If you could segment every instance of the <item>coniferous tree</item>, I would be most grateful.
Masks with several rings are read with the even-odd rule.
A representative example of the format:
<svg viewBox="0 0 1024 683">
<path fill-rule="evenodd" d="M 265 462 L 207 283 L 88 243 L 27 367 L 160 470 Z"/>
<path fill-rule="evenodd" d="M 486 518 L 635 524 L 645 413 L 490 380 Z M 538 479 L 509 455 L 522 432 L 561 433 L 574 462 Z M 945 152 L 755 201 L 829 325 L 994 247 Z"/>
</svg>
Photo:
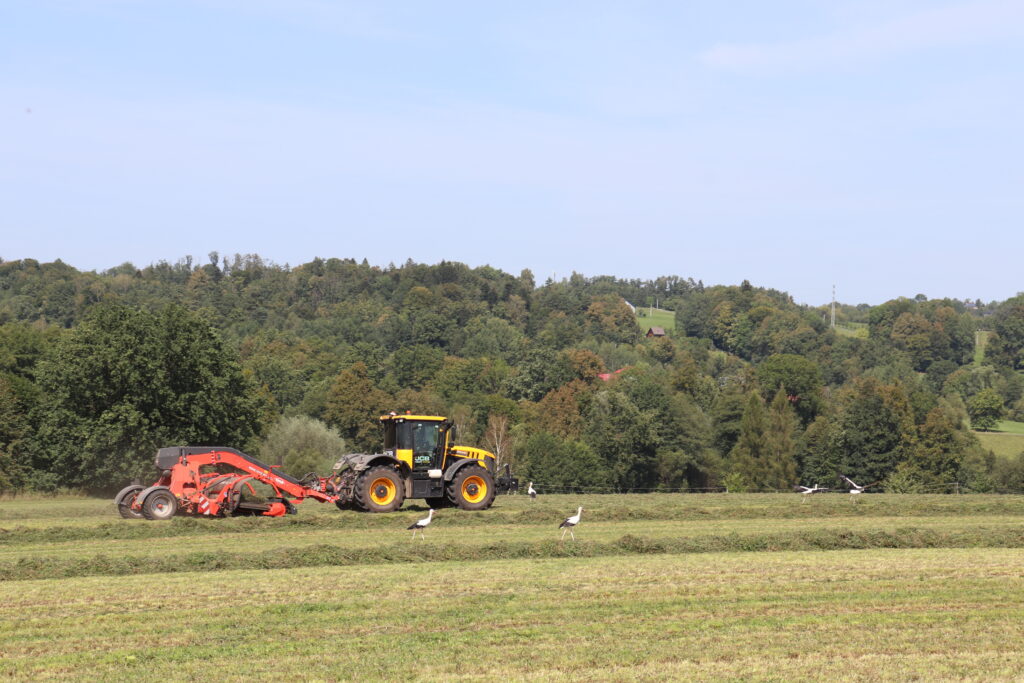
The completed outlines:
<svg viewBox="0 0 1024 683">
<path fill-rule="evenodd" d="M 729 455 L 732 471 L 741 475 L 748 484 L 758 489 L 766 487 L 763 464 L 766 460 L 769 452 L 769 445 L 765 435 L 767 423 L 763 401 L 754 391 L 748 394 L 740 425 L 738 438 Z"/>
<path fill-rule="evenodd" d="M 796 451 L 796 433 L 798 429 L 798 419 L 785 390 L 779 389 L 768 408 L 766 433 L 767 449 L 767 458 L 764 466 L 766 483 L 769 487 L 782 489 L 792 487 L 797 480 Z"/>
</svg>

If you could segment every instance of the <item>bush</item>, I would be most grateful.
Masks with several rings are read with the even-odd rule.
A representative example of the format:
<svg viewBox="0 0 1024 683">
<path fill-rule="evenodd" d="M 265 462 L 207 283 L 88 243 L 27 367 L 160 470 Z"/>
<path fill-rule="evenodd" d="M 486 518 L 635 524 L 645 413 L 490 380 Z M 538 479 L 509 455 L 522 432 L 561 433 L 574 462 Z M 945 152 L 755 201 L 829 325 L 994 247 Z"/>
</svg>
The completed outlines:
<svg viewBox="0 0 1024 683">
<path fill-rule="evenodd" d="M 320 421 L 306 416 L 281 417 L 270 429 L 265 439 L 260 443 L 258 451 L 261 458 L 273 464 L 281 465 L 284 471 L 293 476 L 302 476 L 307 473 L 314 472 L 322 475 L 330 472 L 336 460 L 346 453 L 345 443 L 338 433 Z"/>
<path fill-rule="evenodd" d="M 995 463 L 992 474 L 992 479 L 994 487 L 997 492 L 1019 492 L 1024 491 L 1024 451 L 1013 458 L 999 458 Z"/>
</svg>

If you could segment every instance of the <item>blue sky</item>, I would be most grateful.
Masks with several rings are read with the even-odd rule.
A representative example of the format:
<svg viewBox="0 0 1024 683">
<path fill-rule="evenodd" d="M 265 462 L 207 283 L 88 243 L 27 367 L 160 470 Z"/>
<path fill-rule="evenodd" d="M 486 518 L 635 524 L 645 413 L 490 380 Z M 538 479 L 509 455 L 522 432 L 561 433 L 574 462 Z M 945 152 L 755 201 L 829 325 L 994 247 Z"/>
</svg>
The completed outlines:
<svg viewBox="0 0 1024 683">
<path fill-rule="evenodd" d="M 0 258 L 61 259 L 84 270 L 220 253 L 257 253 L 277 263 L 299 264 L 316 256 L 366 258 L 373 264 L 454 260 L 517 272 L 528 266 L 539 280 L 576 272 L 646 278 L 670 274 L 730 285 L 743 280 L 788 291 L 801 303 L 824 304 L 836 283 L 840 301 L 876 303 L 904 294 L 1002 300 L 1024 289 L 1020 266 L 1024 220 L 1024 1 L 821 0 L 649 2 L 333 2 L 317 0 L 11 0 L 0 9 Z"/>
</svg>

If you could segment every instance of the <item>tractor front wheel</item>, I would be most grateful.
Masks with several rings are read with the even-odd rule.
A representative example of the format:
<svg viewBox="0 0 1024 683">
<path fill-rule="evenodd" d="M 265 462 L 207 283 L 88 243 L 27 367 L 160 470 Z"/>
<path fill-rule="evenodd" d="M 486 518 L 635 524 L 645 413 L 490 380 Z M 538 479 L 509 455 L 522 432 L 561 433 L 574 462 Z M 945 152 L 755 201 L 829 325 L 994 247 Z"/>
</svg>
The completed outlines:
<svg viewBox="0 0 1024 683">
<path fill-rule="evenodd" d="M 145 518 L 149 520 L 167 520 L 171 518 L 176 514 L 178 507 L 178 503 L 177 499 L 169 489 L 163 488 L 155 490 L 148 494 L 142 504 L 142 513 Z"/>
<path fill-rule="evenodd" d="M 121 516 L 126 519 L 140 519 L 144 517 L 141 512 L 132 508 L 140 491 L 145 488 L 140 485 L 131 485 L 121 490 L 115 498 L 115 503 Z"/>
<path fill-rule="evenodd" d="M 458 471 L 448 486 L 448 497 L 460 508 L 466 510 L 484 510 L 489 508 L 493 502 L 495 494 L 495 485 L 492 475 L 485 469 L 477 465 L 464 466 Z"/>
<path fill-rule="evenodd" d="M 405 483 L 397 471 L 390 467 L 384 466 L 378 466 L 370 469 L 361 475 L 356 487 L 356 500 L 359 506 L 368 512 L 388 512 L 396 510 L 403 504 L 405 496 Z"/>
</svg>

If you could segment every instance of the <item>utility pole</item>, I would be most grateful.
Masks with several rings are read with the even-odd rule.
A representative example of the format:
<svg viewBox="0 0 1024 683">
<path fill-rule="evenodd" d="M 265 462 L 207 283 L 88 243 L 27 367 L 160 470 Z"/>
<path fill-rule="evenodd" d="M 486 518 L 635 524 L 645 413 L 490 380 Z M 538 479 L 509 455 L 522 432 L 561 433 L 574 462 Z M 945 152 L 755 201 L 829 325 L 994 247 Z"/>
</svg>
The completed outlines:
<svg viewBox="0 0 1024 683">
<path fill-rule="evenodd" d="M 831 310 L 831 328 L 834 329 L 836 325 L 836 289 L 834 284 L 833 286 Z"/>
</svg>

